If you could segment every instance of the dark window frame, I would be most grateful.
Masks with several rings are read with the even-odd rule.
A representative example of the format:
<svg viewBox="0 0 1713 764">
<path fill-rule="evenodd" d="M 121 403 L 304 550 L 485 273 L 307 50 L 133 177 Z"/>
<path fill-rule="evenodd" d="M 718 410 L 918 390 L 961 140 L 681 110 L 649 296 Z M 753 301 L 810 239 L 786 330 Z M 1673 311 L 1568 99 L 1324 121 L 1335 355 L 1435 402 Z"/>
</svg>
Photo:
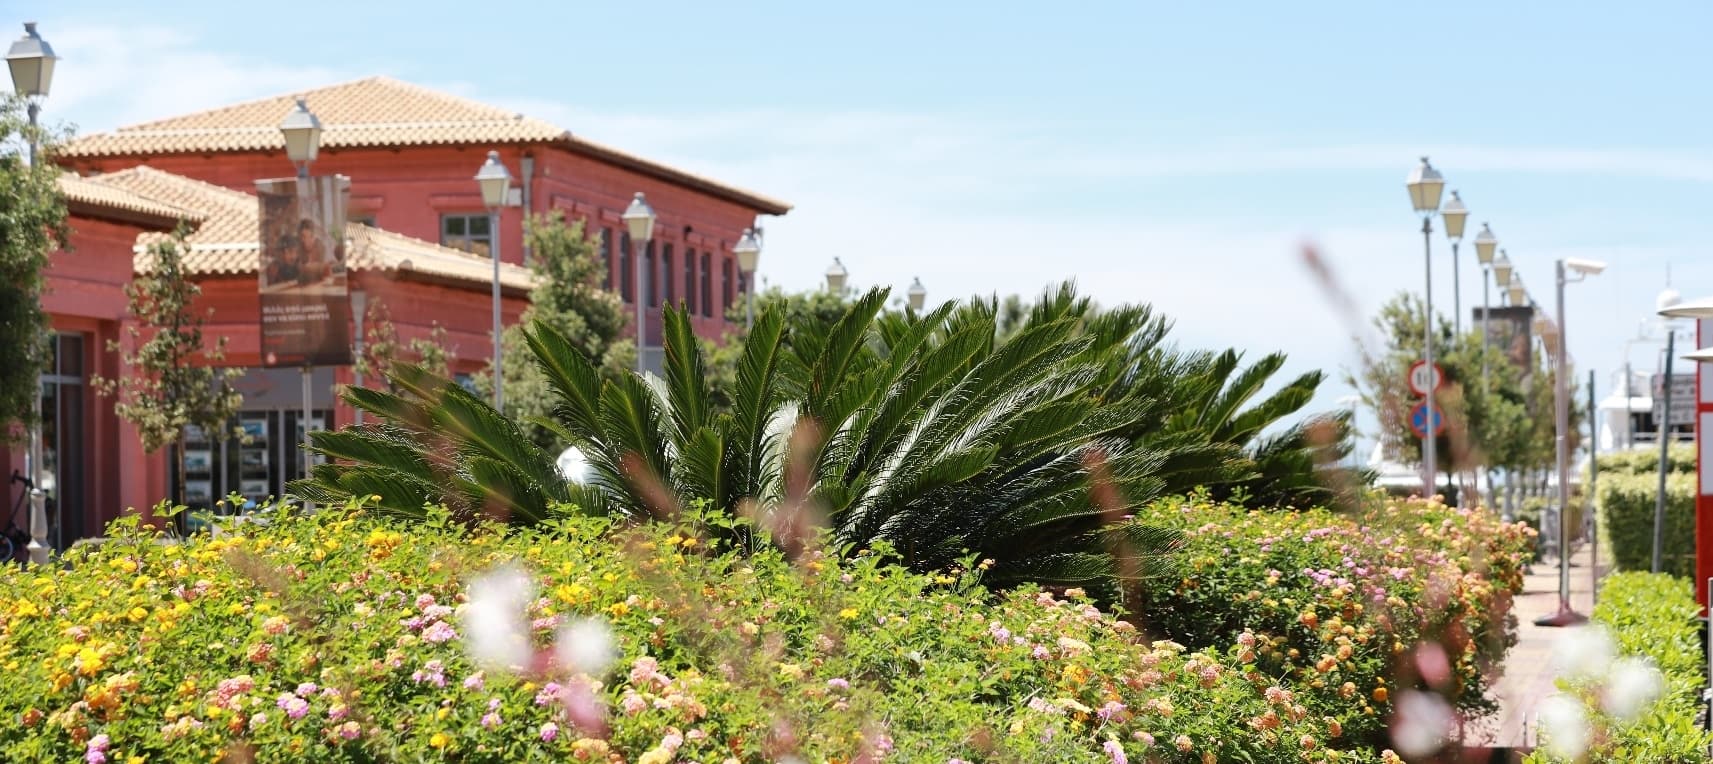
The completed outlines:
<svg viewBox="0 0 1713 764">
<path fill-rule="evenodd" d="M 491 255 L 494 237 L 489 214 L 485 212 L 479 213 L 441 213 L 440 218 L 440 241 L 441 245 L 486 257 Z M 482 235 L 474 232 L 478 226 L 486 231 Z"/>
</svg>

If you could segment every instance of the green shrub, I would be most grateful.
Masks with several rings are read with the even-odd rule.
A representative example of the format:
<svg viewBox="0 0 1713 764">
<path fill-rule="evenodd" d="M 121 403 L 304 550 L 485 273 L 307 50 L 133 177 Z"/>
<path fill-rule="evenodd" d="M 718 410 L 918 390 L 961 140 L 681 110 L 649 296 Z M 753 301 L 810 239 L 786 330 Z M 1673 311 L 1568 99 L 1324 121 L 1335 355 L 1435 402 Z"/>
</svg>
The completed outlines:
<svg viewBox="0 0 1713 764">
<path fill-rule="evenodd" d="M 1599 457 L 1600 480 L 1609 474 L 1642 474 L 1657 475 L 1659 454 L 1657 445 L 1606 454 Z M 1696 450 L 1692 444 L 1672 445 L 1668 452 L 1668 472 L 1694 474 L 1696 467 Z"/>
<path fill-rule="evenodd" d="M 1713 737 L 1700 729 L 1697 717 L 1702 706 L 1699 695 L 1706 682 L 1697 605 L 1687 580 L 1662 574 L 1621 572 L 1605 579 L 1592 618 L 1610 629 L 1618 655 L 1646 657 L 1664 677 L 1664 694 L 1632 720 L 1617 719 L 1602 711 L 1601 700 L 1604 682 L 1599 678 L 1573 683 L 1560 682 L 1582 704 L 1593 729 L 1593 745 L 1584 761 L 1639 762 L 1670 764 L 1706 761 Z M 1536 764 L 1558 761 L 1544 751 L 1538 751 L 1526 761 Z"/>
<path fill-rule="evenodd" d="M 1657 474 L 1621 475 L 1602 476 L 1598 481 L 1599 529 L 1603 549 L 1608 549 L 1618 571 L 1650 571 L 1652 566 L 1653 529 L 1658 482 Z M 1695 568 L 1694 521 L 1696 478 L 1693 474 L 1675 473 L 1668 475 L 1662 571 L 1685 577 L 1693 576 Z"/>
<path fill-rule="evenodd" d="M 1432 642 L 1445 650 L 1452 668 L 1449 684 L 1435 688 L 1466 711 L 1483 709 L 1484 668 L 1499 660 L 1516 639 L 1509 603 L 1522 584 L 1522 567 L 1534 533 L 1520 524 L 1503 524 L 1489 512 L 1415 500 L 1386 502 L 1351 517 L 1320 510 L 1296 512 L 1256 511 L 1196 499 L 1156 503 L 1138 512 L 1137 521 L 1181 530 L 1187 542 L 1180 554 L 1183 576 L 1176 586 L 1148 588 L 1137 611 L 1145 626 L 1190 646 L 1227 644 L 1245 633 L 1254 638 L 1259 668 L 1304 689 L 1304 702 L 1314 713 L 1337 717 L 1351 734 L 1383 742 L 1398 654 Z"/>
<path fill-rule="evenodd" d="M 68 551 L 63 565 L 0 576 L 0 761 L 11 763 L 82 761 L 414 761 L 730 761 L 829 760 L 1077 762 L 1146 761 L 1327 761 L 1361 747 L 1340 720 L 1360 714 L 1360 697 L 1331 714 L 1333 690 L 1316 689 L 1246 655 L 1255 642 L 1238 633 L 1200 650 L 1143 638 L 1074 589 L 1054 594 L 1027 587 L 996 595 L 979 583 L 985 563 L 934 574 L 913 574 L 883 563 L 884 549 L 852 550 L 847 558 L 810 549 L 791 561 L 774 549 L 743 556 L 705 540 L 711 518 L 630 527 L 573 514 L 526 529 L 465 528 L 438 511 L 407 526 L 348 509 L 313 514 L 275 513 L 220 538 L 167 543 L 128 519 L 111 526 L 107 544 Z M 466 648 L 485 622 L 468 619 L 492 604 L 466 582 L 507 563 L 520 564 L 536 593 L 520 593 L 514 611 L 538 656 L 525 676 L 479 667 Z M 561 667 L 548 648 L 565 620 L 611 633 L 617 662 L 590 678 Z M 606 734 L 573 723 L 577 686 L 605 713 Z M 1371 663 L 1390 648 L 1375 634 L 1360 659 Z"/>
</svg>

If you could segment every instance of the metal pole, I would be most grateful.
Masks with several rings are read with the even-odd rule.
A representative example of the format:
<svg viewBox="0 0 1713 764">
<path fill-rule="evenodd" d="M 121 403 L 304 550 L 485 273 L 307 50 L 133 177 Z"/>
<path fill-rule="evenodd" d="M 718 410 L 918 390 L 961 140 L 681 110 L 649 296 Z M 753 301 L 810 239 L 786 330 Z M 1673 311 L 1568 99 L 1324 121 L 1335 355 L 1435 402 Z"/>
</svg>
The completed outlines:
<svg viewBox="0 0 1713 764">
<path fill-rule="evenodd" d="M 649 239 L 633 240 L 633 258 L 636 282 L 635 301 L 636 323 L 636 369 L 639 374 L 644 374 L 646 370 L 645 354 L 646 340 L 645 311 L 645 292 L 648 286 L 643 279 L 644 267 L 644 256 Z"/>
<path fill-rule="evenodd" d="M 47 521 L 45 505 L 45 494 L 40 485 L 40 471 L 43 460 L 41 421 L 43 414 L 41 406 L 41 369 L 37 368 L 37 391 L 32 397 L 32 410 L 34 414 L 34 422 L 29 430 L 25 464 L 25 469 L 27 480 L 26 489 L 30 491 L 30 540 L 26 546 L 31 564 L 44 565 L 48 563 L 50 547 L 47 543 Z M 32 99 L 26 104 L 30 128 L 29 147 L 30 166 L 33 171 L 36 166 L 38 146 L 36 136 L 40 106 Z"/>
<path fill-rule="evenodd" d="M 1555 262 L 1557 308 L 1557 336 L 1554 351 L 1556 366 L 1554 379 L 1556 466 L 1558 482 L 1558 503 L 1559 607 L 1557 612 L 1536 620 L 1536 625 L 1561 627 L 1586 622 L 1586 617 L 1572 610 L 1569 594 L 1569 561 L 1567 512 L 1569 504 L 1569 459 L 1568 442 L 1569 420 L 1569 388 L 1565 314 L 1565 293 L 1566 277 L 1564 260 Z"/>
<path fill-rule="evenodd" d="M 354 310 L 355 334 L 354 355 L 359 363 L 353 364 L 353 386 L 362 387 L 364 382 L 361 361 L 365 348 L 365 321 L 367 304 L 365 291 L 358 290 L 351 293 Z M 363 424 L 363 409 L 354 407 L 354 424 L 359 425 Z"/>
<path fill-rule="evenodd" d="M 312 367 L 305 365 L 301 371 L 302 417 L 300 424 L 303 434 L 302 448 L 303 470 L 302 477 L 308 478 L 310 473 L 311 451 L 310 427 L 312 412 Z M 314 507 L 312 502 L 304 501 L 304 511 L 312 511 Z"/>
<path fill-rule="evenodd" d="M 1451 243 L 1454 273 L 1454 330 L 1455 336 L 1461 336 L 1461 312 L 1460 289 L 1460 268 L 1458 252 L 1460 241 L 1454 238 Z"/>
<path fill-rule="evenodd" d="M 1589 442 L 1589 480 L 1586 493 L 1588 512 L 1586 525 L 1591 546 L 1591 560 L 1590 565 L 1591 597 L 1597 599 L 1599 578 L 1599 552 L 1596 504 L 1597 498 L 1597 486 L 1598 420 L 1596 416 L 1595 388 L 1596 378 L 1594 370 L 1590 369 L 1588 394 Z"/>
<path fill-rule="evenodd" d="M 1424 463 L 1424 497 L 1430 498 L 1435 495 L 1437 473 L 1436 456 L 1437 440 L 1435 431 L 1436 417 L 1435 391 L 1431 388 L 1426 396 L 1427 412 L 1422 443 Z M 1424 348 L 1425 360 L 1430 372 L 1434 369 L 1432 280 L 1431 257 L 1431 217 L 1424 215 L 1422 230 L 1424 236 L 1425 290 L 1425 309 Z"/>
<path fill-rule="evenodd" d="M 1633 372 L 1628 357 L 1630 347 L 1626 344 L 1626 359 L 1624 369 L 1625 417 L 1625 449 L 1631 449 L 1634 445 L 1634 432 L 1635 428 L 1632 413 L 1630 409 L 1630 402 L 1633 397 Z"/>
<path fill-rule="evenodd" d="M 1490 301 L 1489 296 L 1490 266 L 1483 265 L 1483 309 L 1481 325 L 1482 333 L 1482 352 L 1481 356 L 1483 389 L 1486 391 L 1490 390 L 1488 383 L 1488 352 L 1490 340 L 1489 328 L 1490 320 Z"/>
<path fill-rule="evenodd" d="M 1663 396 L 1662 417 L 1655 427 L 1660 446 L 1656 503 L 1654 517 L 1651 572 L 1658 573 L 1662 571 L 1662 562 L 1666 505 L 1666 486 L 1669 468 L 1670 424 L 1671 417 L 1673 360 L 1675 353 L 1675 330 L 1668 325 L 1666 351 L 1664 362 L 1664 374 L 1659 395 Z"/>
<path fill-rule="evenodd" d="M 754 299 L 753 284 L 754 272 L 744 272 L 746 300 L 746 332 L 753 328 L 754 310 Z"/>
<path fill-rule="evenodd" d="M 499 217 L 496 210 L 489 210 L 491 240 L 490 247 L 493 266 L 492 297 L 493 391 L 494 408 L 498 411 L 503 411 L 503 368 L 501 301 L 500 288 L 500 252 Z"/>
</svg>

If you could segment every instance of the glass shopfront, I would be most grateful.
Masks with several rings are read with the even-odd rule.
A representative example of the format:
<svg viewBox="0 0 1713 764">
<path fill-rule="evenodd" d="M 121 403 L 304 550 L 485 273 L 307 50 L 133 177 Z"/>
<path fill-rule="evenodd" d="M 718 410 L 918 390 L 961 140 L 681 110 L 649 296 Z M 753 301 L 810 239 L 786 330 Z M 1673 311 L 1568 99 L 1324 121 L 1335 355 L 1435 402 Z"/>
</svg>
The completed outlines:
<svg viewBox="0 0 1713 764">
<path fill-rule="evenodd" d="M 49 367 L 41 377 L 42 462 L 35 478 L 44 492 L 49 544 L 60 551 L 94 530 L 84 528 L 86 503 L 84 466 L 87 462 L 84 419 L 87 387 L 85 376 L 85 336 L 77 333 L 57 333 L 51 339 Z"/>
<path fill-rule="evenodd" d="M 306 475 L 300 371 L 291 369 L 250 369 L 235 383 L 244 396 L 243 407 L 237 419 L 213 434 L 191 428 L 184 441 L 184 502 L 194 513 L 212 510 L 219 515 L 241 514 L 270 497 L 281 496 L 289 482 Z M 312 431 L 325 430 L 331 418 L 332 368 L 319 368 L 312 375 L 313 400 L 309 425 Z M 188 527 L 195 529 L 202 524 L 192 517 Z M 237 504 L 227 500 L 231 494 L 238 494 Z M 322 463 L 319 456 L 311 464 Z"/>
</svg>

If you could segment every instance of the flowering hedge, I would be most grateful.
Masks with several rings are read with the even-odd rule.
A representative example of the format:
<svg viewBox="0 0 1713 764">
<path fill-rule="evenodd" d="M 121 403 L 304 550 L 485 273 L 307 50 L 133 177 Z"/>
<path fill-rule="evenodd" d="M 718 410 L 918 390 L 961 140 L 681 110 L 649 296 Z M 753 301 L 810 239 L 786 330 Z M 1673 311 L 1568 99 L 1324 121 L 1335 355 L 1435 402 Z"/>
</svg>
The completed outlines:
<svg viewBox="0 0 1713 764">
<path fill-rule="evenodd" d="M 1519 591 L 1534 532 L 1521 524 L 1504 524 L 1488 512 L 1414 500 L 1377 503 L 1352 516 L 1321 510 L 1294 512 L 1256 511 L 1192 498 L 1157 503 L 1138 514 L 1137 521 L 1182 529 L 1187 539 L 1182 559 L 1185 570 L 1177 586 L 1149 588 L 1138 610 L 1142 625 L 1192 647 L 1225 645 L 1248 633 L 1258 643 L 1253 652 L 1262 670 L 1304 690 L 1300 696 L 1313 715 L 1338 719 L 1348 735 L 1380 743 L 1385 737 L 1396 692 L 1422 690 L 1468 714 L 1484 711 L 1485 674 L 1515 642 L 1515 617 L 1510 613 L 1511 599 Z"/>
<path fill-rule="evenodd" d="M 620 528 L 597 518 L 570 518 L 536 530 L 464 529 L 440 515 L 409 529 L 342 509 L 304 516 L 285 510 L 223 538 L 168 543 L 127 519 L 113 525 L 107 544 L 69 551 L 63 568 L 13 572 L 0 580 L 0 761 L 178 762 L 236 754 L 258 761 L 781 761 L 1241 761 L 1371 760 L 1383 756 L 1363 732 L 1386 707 L 1379 666 L 1405 606 L 1364 610 L 1366 590 L 1281 583 L 1240 609 L 1255 618 L 1250 630 L 1229 618 L 1233 598 L 1209 598 L 1214 586 L 1180 587 L 1179 601 L 1223 625 L 1189 630 L 1192 613 L 1148 622 L 1202 637 L 1200 649 L 1143 637 L 1075 591 L 991 593 L 979 585 L 982 563 L 932 576 L 909 574 L 881 562 L 884 550 L 752 555 L 706 548 L 696 522 Z M 1242 569 L 1258 574 L 1234 593 L 1262 587 L 1275 552 L 1306 560 L 1330 534 L 1274 543 L 1254 561 L 1215 569 L 1200 562 L 1214 531 L 1192 532 L 1190 554 L 1204 584 L 1235 587 Z M 1427 539 L 1454 540 L 1483 522 L 1445 509 L 1420 509 Z M 1221 521 L 1301 532 L 1311 515 L 1248 516 L 1211 505 L 1196 505 Z M 1338 664 L 1325 674 L 1307 668 L 1323 650 Z M 1500 590 L 1473 573 L 1454 588 Z M 1387 598 L 1422 594 L 1401 580 Z"/>
</svg>

